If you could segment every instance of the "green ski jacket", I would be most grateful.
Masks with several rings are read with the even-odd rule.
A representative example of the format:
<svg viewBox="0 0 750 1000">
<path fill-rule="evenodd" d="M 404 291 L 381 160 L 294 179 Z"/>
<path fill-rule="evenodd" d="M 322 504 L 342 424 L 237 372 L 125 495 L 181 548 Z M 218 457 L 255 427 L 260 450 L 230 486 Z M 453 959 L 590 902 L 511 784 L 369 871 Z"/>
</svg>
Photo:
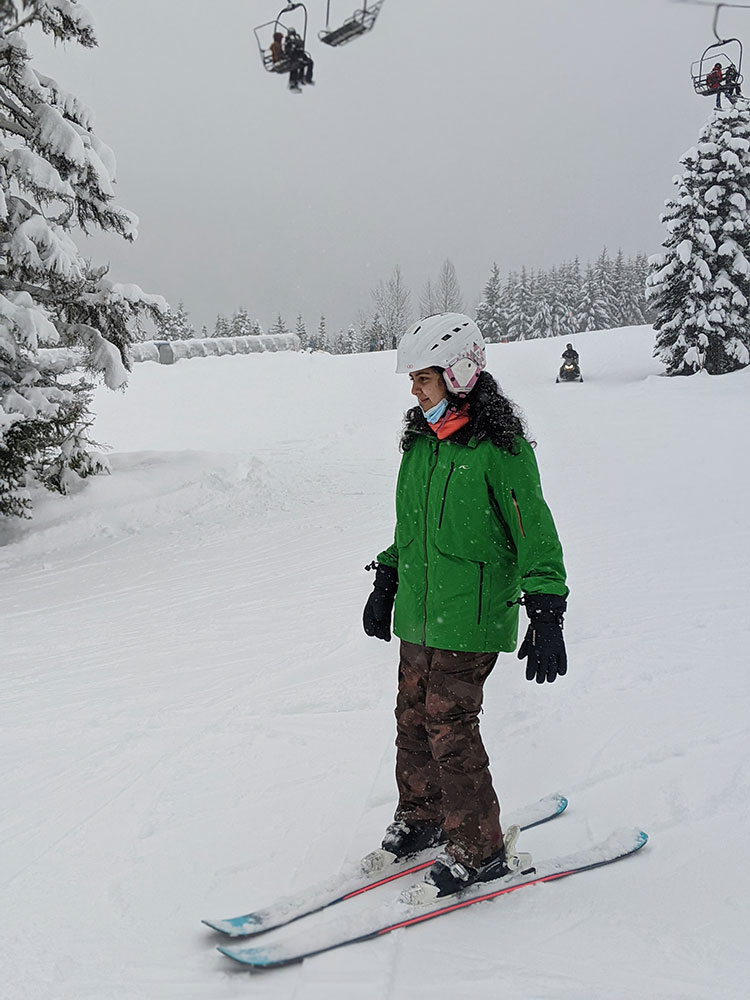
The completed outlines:
<svg viewBox="0 0 750 1000">
<path fill-rule="evenodd" d="M 403 456 L 397 484 L 395 541 L 377 557 L 380 563 L 397 568 L 399 584 L 395 600 L 393 632 L 403 640 L 439 649 L 476 652 L 513 651 L 517 644 L 519 605 L 515 602 L 522 592 L 567 595 L 562 549 L 553 520 L 542 493 L 538 469 L 532 448 L 521 436 L 515 439 L 516 455 L 505 451 L 488 441 L 471 437 L 464 443 L 423 434 Z"/>
</svg>

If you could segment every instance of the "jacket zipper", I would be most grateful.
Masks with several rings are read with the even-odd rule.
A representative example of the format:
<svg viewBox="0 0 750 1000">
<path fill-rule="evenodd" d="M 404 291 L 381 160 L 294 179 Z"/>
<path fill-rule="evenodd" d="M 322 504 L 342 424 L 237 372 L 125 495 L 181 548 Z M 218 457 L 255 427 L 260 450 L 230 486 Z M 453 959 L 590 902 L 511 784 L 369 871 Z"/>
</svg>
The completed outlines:
<svg viewBox="0 0 750 1000">
<path fill-rule="evenodd" d="M 483 591 L 484 571 L 485 567 L 485 563 L 479 563 L 479 587 L 478 608 L 477 625 L 481 624 L 482 611 Z"/>
<path fill-rule="evenodd" d="M 520 509 L 516 496 L 515 491 L 511 488 L 511 495 L 516 511 L 518 519 L 519 527 L 522 537 L 526 538 Z"/>
<path fill-rule="evenodd" d="M 438 528 L 440 529 L 442 526 L 444 511 L 446 502 L 449 483 L 455 467 L 455 463 L 451 461 L 451 463 L 448 475 L 446 479 L 439 518 Z"/>
<path fill-rule="evenodd" d="M 429 495 L 431 483 L 438 462 L 439 444 L 439 440 L 435 444 L 434 462 L 427 479 L 426 490 L 423 542 L 424 546 L 424 578 L 425 582 L 423 614 L 423 640 L 422 645 L 426 646 L 427 607 L 428 585 L 427 544 L 427 533 L 429 502 Z"/>
</svg>

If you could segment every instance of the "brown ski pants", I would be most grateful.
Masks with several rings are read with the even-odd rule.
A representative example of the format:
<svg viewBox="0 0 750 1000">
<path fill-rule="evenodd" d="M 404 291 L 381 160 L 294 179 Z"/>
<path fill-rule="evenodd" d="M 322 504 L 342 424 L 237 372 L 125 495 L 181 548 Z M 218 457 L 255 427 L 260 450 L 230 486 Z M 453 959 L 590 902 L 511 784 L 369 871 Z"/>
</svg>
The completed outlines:
<svg viewBox="0 0 750 1000">
<path fill-rule="evenodd" d="M 396 710 L 397 728 L 396 778 L 399 792 L 399 803 L 395 818 L 441 821 L 447 837 L 447 848 L 456 859 L 475 867 L 502 846 L 499 806 L 489 771 L 489 760 L 480 736 L 478 716 L 482 706 L 483 686 L 499 654 L 446 651 L 402 641 L 400 650 L 399 685 Z"/>
</svg>

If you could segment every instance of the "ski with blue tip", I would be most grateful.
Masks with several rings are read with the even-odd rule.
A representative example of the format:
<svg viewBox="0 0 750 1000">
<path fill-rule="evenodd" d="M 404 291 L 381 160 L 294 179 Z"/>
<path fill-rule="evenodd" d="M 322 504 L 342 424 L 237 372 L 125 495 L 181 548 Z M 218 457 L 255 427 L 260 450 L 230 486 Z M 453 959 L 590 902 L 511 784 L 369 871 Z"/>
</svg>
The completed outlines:
<svg viewBox="0 0 750 1000">
<path fill-rule="evenodd" d="M 255 969 L 267 969 L 285 966 L 334 949 L 380 937 L 398 929 L 403 929 L 435 919 L 464 908 L 533 886 L 555 881 L 614 863 L 635 854 L 646 844 L 648 837 L 642 830 L 636 829 L 618 832 L 597 845 L 561 858 L 544 861 L 523 873 L 472 887 L 429 908 L 407 905 L 394 900 L 355 920 L 339 917 L 309 929 L 300 928 L 296 934 L 265 946 L 222 946 L 217 950 L 235 961 Z"/>
<path fill-rule="evenodd" d="M 252 937 L 291 923 L 311 914 L 316 913 L 406 876 L 413 875 L 431 866 L 437 853 L 432 849 L 390 864 L 376 874 L 364 874 L 360 865 L 351 865 L 341 873 L 331 879 L 282 899 L 267 907 L 232 918 L 202 921 L 207 926 L 229 937 Z M 559 793 L 554 793 L 512 813 L 505 825 L 515 824 L 525 830 L 547 822 L 562 814 L 568 804 L 567 798 Z"/>
</svg>

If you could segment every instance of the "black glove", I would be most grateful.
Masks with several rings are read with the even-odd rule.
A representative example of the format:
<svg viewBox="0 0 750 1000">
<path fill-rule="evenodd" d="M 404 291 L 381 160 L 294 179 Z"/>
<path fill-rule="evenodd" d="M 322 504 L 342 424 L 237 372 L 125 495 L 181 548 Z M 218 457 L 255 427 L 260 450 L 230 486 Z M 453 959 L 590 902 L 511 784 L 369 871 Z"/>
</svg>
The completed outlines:
<svg viewBox="0 0 750 1000">
<path fill-rule="evenodd" d="M 372 592 L 368 599 L 363 612 L 363 624 L 366 634 L 387 641 L 391 640 L 390 626 L 395 597 L 398 586 L 398 572 L 396 568 L 381 564 L 372 564 L 376 569 L 376 574 Z"/>
<path fill-rule="evenodd" d="M 524 602 L 530 621 L 526 634 L 517 654 L 519 659 L 528 658 L 526 668 L 526 679 L 541 684 L 547 681 L 551 683 L 559 676 L 565 675 L 567 671 L 567 658 L 562 629 L 563 623 L 563 615 L 566 609 L 566 598 L 556 595 L 526 594 Z"/>
</svg>

